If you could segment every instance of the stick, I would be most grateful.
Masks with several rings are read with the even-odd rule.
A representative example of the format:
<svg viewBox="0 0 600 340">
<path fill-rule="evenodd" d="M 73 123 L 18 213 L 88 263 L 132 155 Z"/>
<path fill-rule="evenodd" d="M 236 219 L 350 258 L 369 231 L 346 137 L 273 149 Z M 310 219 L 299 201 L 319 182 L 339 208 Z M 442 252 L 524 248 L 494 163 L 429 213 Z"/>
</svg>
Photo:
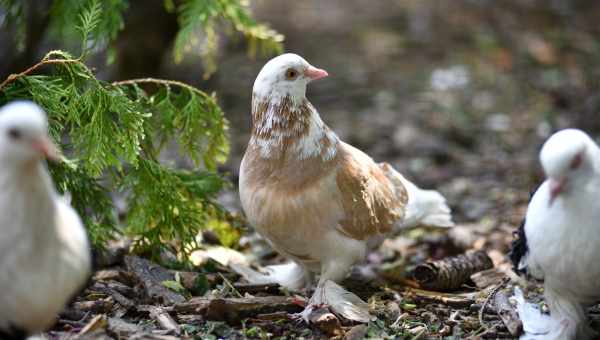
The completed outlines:
<svg viewBox="0 0 600 340">
<path fill-rule="evenodd" d="M 523 326 L 521 321 L 516 310 L 513 306 L 509 301 L 507 294 L 503 291 L 498 291 L 495 296 L 494 302 L 496 309 L 498 315 L 510 333 L 515 337 L 521 334 Z"/>
<path fill-rule="evenodd" d="M 505 279 L 489 293 L 484 302 L 479 310 L 478 315 L 478 317 L 480 325 L 484 330 L 483 332 L 478 334 L 480 336 L 484 334 L 488 333 L 494 330 L 495 327 L 487 327 L 483 319 L 483 314 L 487 305 L 492 297 L 496 295 L 496 294 L 508 281 L 509 280 Z"/>
<path fill-rule="evenodd" d="M 179 324 L 173 320 L 173 319 L 163 308 L 159 307 L 155 307 L 149 313 L 152 318 L 156 320 L 163 329 L 171 331 L 176 335 L 181 335 L 181 330 Z"/>
<path fill-rule="evenodd" d="M 174 305 L 173 310 L 178 313 L 190 314 L 190 313 L 203 315 L 206 319 L 211 320 L 226 321 L 230 323 L 239 323 L 242 319 L 255 316 L 259 314 L 266 314 L 284 311 L 291 313 L 295 313 L 299 312 L 303 309 L 295 302 L 294 298 L 282 296 L 268 296 L 264 297 L 236 298 L 213 298 L 195 297 L 186 302 Z"/>
<path fill-rule="evenodd" d="M 422 300 L 426 302 L 431 302 L 444 304 L 453 307 L 460 308 L 464 308 L 469 306 L 475 302 L 475 297 L 477 293 L 455 294 L 444 293 L 438 292 L 429 291 L 413 288 L 407 288 L 405 291 L 406 295 L 414 297 L 417 300 Z"/>
</svg>

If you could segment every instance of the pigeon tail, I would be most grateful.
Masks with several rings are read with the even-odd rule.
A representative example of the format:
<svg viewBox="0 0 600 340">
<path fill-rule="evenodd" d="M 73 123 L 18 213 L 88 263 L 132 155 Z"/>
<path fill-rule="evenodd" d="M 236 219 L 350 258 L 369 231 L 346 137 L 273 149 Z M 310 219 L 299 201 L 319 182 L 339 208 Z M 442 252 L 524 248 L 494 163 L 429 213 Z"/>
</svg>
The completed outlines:
<svg viewBox="0 0 600 340">
<path fill-rule="evenodd" d="M 409 203 L 407 213 L 407 222 L 411 219 L 415 220 L 415 225 L 419 225 L 445 228 L 454 226 L 451 215 L 451 211 L 446 202 L 445 198 L 438 192 L 434 190 L 422 190 L 417 188 L 418 190 L 415 195 L 415 203 L 417 207 L 413 213 L 411 206 L 410 193 L 409 196 Z"/>
<path fill-rule="evenodd" d="M 556 291 L 546 282 L 544 286 L 544 295 L 545 299 L 548 304 L 552 316 L 561 326 L 561 339 L 597 339 L 597 334 L 589 325 L 585 306 L 575 300 Z"/>
<path fill-rule="evenodd" d="M 523 335 L 521 335 L 520 340 L 551 340 L 592 339 L 597 334 L 587 325 L 584 308 L 579 304 L 574 303 L 562 298 L 550 291 L 545 294 L 548 305 L 549 304 L 552 315 L 542 313 L 537 306 L 526 301 L 519 287 L 514 287 L 514 298 L 516 302 L 516 308 L 523 325 Z"/>
<path fill-rule="evenodd" d="M 285 264 L 267 266 L 263 269 L 264 273 L 255 270 L 245 265 L 239 264 L 230 264 L 231 268 L 249 282 L 253 284 L 263 284 L 276 283 L 292 291 L 297 291 L 307 287 L 310 281 L 310 274 L 301 266 L 294 262 L 290 262 Z"/>
<path fill-rule="evenodd" d="M 513 239 L 508 256 L 513 266 L 513 270 L 518 273 L 526 273 L 528 248 L 527 240 L 525 232 L 525 224 L 526 220 L 524 218 L 520 226 L 517 230 L 513 232 Z"/>
<path fill-rule="evenodd" d="M 438 191 L 432 190 L 424 190 L 419 188 L 394 169 L 387 163 L 380 163 L 379 165 L 394 185 L 404 187 L 408 194 L 408 201 L 405 214 L 403 220 L 396 226 L 400 229 L 421 226 L 425 226 L 446 228 L 454 226 L 454 222 L 452 221 L 451 210 L 447 204 L 445 199 Z"/>
</svg>

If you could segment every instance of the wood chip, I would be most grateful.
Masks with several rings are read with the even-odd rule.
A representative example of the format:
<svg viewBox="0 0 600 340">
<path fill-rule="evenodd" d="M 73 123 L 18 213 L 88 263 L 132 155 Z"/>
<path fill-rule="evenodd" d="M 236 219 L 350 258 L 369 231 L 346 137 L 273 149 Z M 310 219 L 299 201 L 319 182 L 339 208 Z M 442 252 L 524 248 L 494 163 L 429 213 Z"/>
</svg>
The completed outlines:
<svg viewBox="0 0 600 340">
<path fill-rule="evenodd" d="M 405 291 L 405 295 L 413 298 L 417 300 L 421 300 L 425 302 L 430 302 L 441 303 L 452 307 L 463 308 L 470 306 L 471 304 L 475 302 L 476 294 L 472 293 L 454 294 L 423 290 L 414 288 L 407 288 Z"/>
<path fill-rule="evenodd" d="M 497 313 L 500 318 L 510 333 L 515 337 L 521 334 L 523 326 L 515 307 L 509 302 L 508 294 L 503 290 L 499 290 L 495 295 L 494 300 L 494 304 Z"/>
<path fill-rule="evenodd" d="M 126 309 L 130 309 L 135 306 L 135 302 L 126 297 L 117 290 L 119 288 L 115 288 L 115 285 L 111 285 L 104 282 L 96 282 L 91 288 L 91 290 L 101 292 L 111 297 L 118 303 Z M 126 287 L 130 289 L 132 288 Z"/>
<path fill-rule="evenodd" d="M 111 333 L 118 336 L 118 338 L 126 338 L 131 335 L 140 331 L 137 325 L 125 321 L 125 320 L 118 318 L 108 318 L 108 328 Z"/>
<path fill-rule="evenodd" d="M 179 325 L 163 308 L 159 307 L 155 307 L 150 311 L 150 315 L 152 319 L 156 320 L 161 327 L 163 329 L 171 331 L 176 335 L 181 335 L 181 329 Z"/>
<path fill-rule="evenodd" d="M 286 319 L 290 316 L 287 312 L 273 312 L 275 313 L 270 313 L 260 314 L 255 317 L 255 319 L 260 320 L 264 320 L 273 321 L 277 320 Z"/>
<path fill-rule="evenodd" d="M 106 315 L 102 314 L 100 314 L 91 319 L 81 330 L 77 335 L 80 337 L 83 336 L 87 335 L 96 331 L 105 329 L 107 327 L 108 323 Z"/>
<path fill-rule="evenodd" d="M 325 308 L 317 308 L 310 313 L 309 318 L 310 323 L 320 329 L 322 332 L 331 337 L 336 336 L 343 334 L 340 321 L 335 315 Z"/>
<path fill-rule="evenodd" d="M 96 314 L 102 314 L 109 313 L 112 309 L 114 305 L 114 300 L 110 297 L 91 301 L 79 301 L 72 304 L 73 308 L 80 311 L 86 312 L 90 312 Z"/>
<path fill-rule="evenodd" d="M 360 340 L 364 339 L 367 333 L 368 329 L 367 325 L 362 324 L 353 327 L 345 334 L 344 339 L 345 340 Z"/>
<path fill-rule="evenodd" d="M 105 270 L 100 270 L 94 273 L 93 280 L 96 281 L 116 281 L 131 287 L 137 282 L 131 273 L 123 270 L 115 269 L 103 269 Z"/>
<path fill-rule="evenodd" d="M 486 288 L 490 286 L 499 284 L 507 275 L 501 270 L 497 268 L 493 268 L 491 269 L 485 270 L 474 274 L 470 277 L 473 282 L 478 288 L 482 289 Z"/>
<path fill-rule="evenodd" d="M 275 283 L 263 284 L 235 283 L 234 287 L 240 294 L 244 294 L 248 293 L 253 295 L 258 293 L 271 294 L 278 294 L 280 290 L 280 285 Z"/>
<path fill-rule="evenodd" d="M 294 298 L 282 296 L 267 296 L 265 297 L 231 298 L 206 298 L 200 297 L 192 298 L 187 302 L 174 305 L 173 308 L 177 313 L 195 313 L 200 314 L 211 320 L 226 321 L 232 323 L 239 323 L 241 319 L 254 316 L 258 314 L 266 314 L 284 311 L 290 313 L 296 313 L 301 311 L 302 307 L 295 302 Z"/>
<path fill-rule="evenodd" d="M 176 336 L 164 335 L 155 334 L 147 333 L 138 333 L 136 334 L 131 336 L 128 340 L 181 340 L 181 338 Z"/>
<path fill-rule="evenodd" d="M 174 280 L 174 275 L 166 269 L 148 260 L 135 256 L 125 256 L 125 263 L 129 271 L 133 272 L 137 279 L 143 284 L 145 293 L 148 298 L 156 301 L 161 304 L 170 305 L 183 302 L 186 300 L 184 296 L 169 289 L 163 285 L 163 281 L 170 281 Z"/>
</svg>

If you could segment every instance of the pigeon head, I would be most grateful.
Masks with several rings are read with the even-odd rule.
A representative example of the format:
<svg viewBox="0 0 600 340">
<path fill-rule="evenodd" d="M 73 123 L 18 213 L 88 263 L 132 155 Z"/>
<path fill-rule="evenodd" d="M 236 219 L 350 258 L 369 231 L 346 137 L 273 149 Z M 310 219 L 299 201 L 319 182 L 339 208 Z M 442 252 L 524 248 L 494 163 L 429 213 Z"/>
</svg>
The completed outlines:
<svg viewBox="0 0 600 340">
<path fill-rule="evenodd" d="M 6 161 L 15 164 L 28 163 L 46 158 L 52 160 L 57 160 L 61 157 L 57 148 L 52 142 L 48 135 L 47 128 L 48 130 L 46 114 L 39 106 L 32 102 L 26 101 L 14 101 L 0 108 L 0 161 Z"/>
<path fill-rule="evenodd" d="M 253 95 L 263 99 L 268 98 L 275 101 L 290 98 L 293 102 L 297 103 L 305 98 L 306 88 L 307 84 L 311 81 L 326 77 L 329 74 L 324 70 L 315 67 L 311 65 L 303 58 L 296 54 L 288 53 L 276 57 L 267 62 L 258 75 L 254 83 L 253 90 Z"/>
<path fill-rule="evenodd" d="M 542 149 L 540 155 L 540 160 L 546 175 L 549 181 L 551 198 L 549 204 L 551 204 L 557 196 L 565 192 L 574 186 L 577 186 L 585 182 L 592 177 L 595 165 L 592 161 L 593 157 L 593 152 L 598 149 L 596 145 L 589 136 L 580 130 L 574 129 L 566 129 L 558 132 L 553 135 L 547 140 Z"/>
</svg>

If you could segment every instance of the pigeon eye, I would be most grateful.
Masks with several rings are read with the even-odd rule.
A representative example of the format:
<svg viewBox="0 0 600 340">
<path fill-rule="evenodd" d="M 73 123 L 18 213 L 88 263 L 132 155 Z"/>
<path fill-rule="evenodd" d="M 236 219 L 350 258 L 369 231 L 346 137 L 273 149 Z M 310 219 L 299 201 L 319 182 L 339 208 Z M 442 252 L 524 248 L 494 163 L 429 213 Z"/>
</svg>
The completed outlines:
<svg viewBox="0 0 600 340">
<path fill-rule="evenodd" d="M 583 156 L 582 153 L 580 153 L 575 156 L 570 165 L 570 168 L 573 170 L 578 169 L 581 164 L 583 160 Z"/>
<path fill-rule="evenodd" d="M 298 72 L 295 69 L 291 68 L 289 69 L 287 69 L 285 75 L 287 80 L 293 80 L 298 76 Z"/>
<path fill-rule="evenodd" d="M 22 135 L 20 130 L 19 132 L 19 130 L 15 128 L 10 128 L 7 133 L 10 138 L 14 140 L 16 140 L 20 139 Z"/>
</svg>

